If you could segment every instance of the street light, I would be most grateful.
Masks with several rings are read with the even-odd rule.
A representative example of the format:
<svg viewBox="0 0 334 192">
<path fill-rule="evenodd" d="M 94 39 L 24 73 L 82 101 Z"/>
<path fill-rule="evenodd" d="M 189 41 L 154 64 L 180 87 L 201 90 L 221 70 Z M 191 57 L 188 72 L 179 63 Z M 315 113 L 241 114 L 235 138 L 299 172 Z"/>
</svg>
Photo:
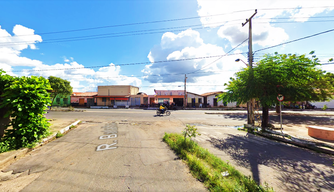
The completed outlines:
<svg viewBox="0 0 334 192">
<path fill-rule="evenodd" d="M 238 58 L 238 59 L 235 60 L 235 62 L 239 62 L 240 61 L 244 63 L 248 68 L 249 65 L 247 63 L 242 60 Z"/>
</svg>

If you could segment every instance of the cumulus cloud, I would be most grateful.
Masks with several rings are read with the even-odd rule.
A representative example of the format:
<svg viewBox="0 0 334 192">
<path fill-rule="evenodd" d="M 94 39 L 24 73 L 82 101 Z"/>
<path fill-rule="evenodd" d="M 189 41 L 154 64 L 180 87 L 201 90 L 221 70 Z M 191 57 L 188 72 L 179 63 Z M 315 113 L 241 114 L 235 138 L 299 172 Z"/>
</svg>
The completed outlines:
<svg viewBox="0 0 334 192">
<path fill-rule="evenodd" d="M 203 25 L 213 27 L 210 23 L 220 22 L 225 21 L 224 25 L 217 32 L 220 37 L 229 40 L 234 45 L 238 44 L 248 37 L 248 24 L 242 28 L 241 24 L 253 14 L 255 9 L 258 9 L 258 12 L 252 21 L 253 23 L 253 43 L 262 46 L 268 46 L 278 44 L 288 40 L 289 37 L 283 28 L 273 26 L 269 21 L 274 21 L 276 16 L 289 16 L 293 21 L 302 22 L 307 21 L 310 17 L 323 12 L 333 10 L 333 2 L 331 1 L 307 1 L 299 0 L 289 1 L 288 5 L 286 1 L 274 0 L 236 0 L 232 1 L 228 0 L 215 1 L 197 0 L 199 9 L 198 10 L 198 15 L 201 16 L 201 21 Z M 220 14 L 219 16 L 205 17 L 208 15 L 216 15 Z M 313 8 L 315 7 L 324 7 L 322 8 Z M 324 6 L 332 6 L 328 8 Z M 270 10 L 267 8 L 275 8 Z M 311 7 L 313 9 L 307 9 Z"/>
<path fill-rule="evenodd" d="M 246 66 L 242 63 L 237 63 L 234 61 L 238 58 L 248 61 L 242 54 L 238 55 L 224 56 L 219 59 L 219 57 L 189 60 L 183 60 L 181 59 L 196 58 L 217 55 L 224 55 L 225 53 L 223 48 L 216 45 L 204 43 L 198 32 L 190 29 L 189 29 L 178 34 L 169 33 L 163 35 L 160 44 L 153 47 L 148 55 L 149 60 L 153 63 L 145 66 L 145 67 L 142 71 L 145 75 L 144 79 L 157 86 L 161 86 L 165 83 L 169 83 L 168 88 L 176 88 L 174 84 L 178 84 L 184 82 L 184 74 L 187 74 L 187 83 L 195 85 L 202 84 L 210 85 L 213 81 L 222 85 L 237 71 L 241 68 Z M 212 88 L 205 86 L 200 88 L 193 86 L 194 90 L 212 90 Z M 159 60 L 180 60 L 182 61 L 177 61 L 162 63 L 155 63 L 153 62 Z M 236 50 L 236 54 L 240 53 L 240 50 Z"/>
<path fill-rule="evenodd" d="M 103 67 L 96 70 L 84 67 L 84 65 L 78 63 L 71 57 L 63 57 L 65 63 L 47 64 L 43 63 L 42 61 L 36 60 L 21 56 L 21 51 L 25 49 L 37 49 L 35 44 L 42 41 L 42 37 L 38 35 L 34 34 L 34 30 L 20 25 L 15 25 L 13 29 L 13 35 L 9 34 L 6 30 L 0 28 L 0 69 L 3 69 L 8 74 L 14 76 L 42 76 L 46 78 L 53 76 L 59 77 L 70 81 L 74 91 L 96 91 L 96 87 L 101 84 L 106 85 L 133 85 L 138 86 L 142 83 L 139 78 L 120 75 L 121 70 L 120 66 L 116 66 L 112 63 L 107 67 Z M 18 67 L 28 67 L 31 69 L 18 70 L 14 70 Z M 68 70 L 62 70 L 62 69 L 71 68 Z"/>
</svg>

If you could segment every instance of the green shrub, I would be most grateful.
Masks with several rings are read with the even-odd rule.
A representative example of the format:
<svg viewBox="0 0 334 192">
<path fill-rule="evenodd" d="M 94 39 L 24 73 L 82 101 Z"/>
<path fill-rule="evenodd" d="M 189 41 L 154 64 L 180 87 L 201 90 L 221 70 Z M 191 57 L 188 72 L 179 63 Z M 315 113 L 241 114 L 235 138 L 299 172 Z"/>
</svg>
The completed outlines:
<svg viewBox="0 0 334 192">
<path fill-rule="evenodd" d="M 326 110 L 328 108 L 326 104 L 322 107 L 322 110 Z"/>
<path fill-rule="evenodd" d="M 12 77 L 7 75 L 3 75 L 0 70 L 0 85 L 2 89 L 1 97 L 3 98 L 3 102 L 1 103 L 0 108 L 7 108 L 8 110 L 5 117 L 11 116 L 11 123 L 6 127 L 13 127 L 10 129 L 6 129 L 5 133 L 0 142 L 0 150 L 5 150 L 18 149 L 22 147 L 31 147 L 42 138 L 47 136 L 50 134 L 49 129 L 49 125 L 50 125 L 44 115 L 48 105 L 50 105 L 50 99 L 49 94 L 47 91 L 51 89 L 48 80 L 42 77 Z"/>
<path fill-rule="evenodd" d="M 65 135 L 60 132 L 57 132 L 56 137 L 56 138 L 60 138 L 61 137 Z"/>
</svg>

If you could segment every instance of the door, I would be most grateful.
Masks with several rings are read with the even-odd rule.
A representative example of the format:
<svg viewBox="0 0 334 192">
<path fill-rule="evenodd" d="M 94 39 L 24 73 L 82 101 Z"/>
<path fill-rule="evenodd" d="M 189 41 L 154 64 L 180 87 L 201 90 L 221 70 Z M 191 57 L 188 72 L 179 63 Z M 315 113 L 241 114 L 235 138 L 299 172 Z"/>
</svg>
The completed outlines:
<svg viewBox="0 0 334 192">
<path fill-rule="evenodd" d="M 213 105 L 216 106 L 217 106 L 217 98 L 214 98 L 213 101 Z"/>
<path fill-rule="evenodd" d="M 94 106 L 94 98 L 87 98 L 87 107 Z"/>
<path fill-rule="evenodd" d="M 140 106 L 141 102 L 140 104 L 140 98 L 135 98 L 135 104 L 136 106 Z"/>
<path fill-rule="evenodd" d="M 192 107 L 195 107 L 195 98 L 192 98 Z"/>
<path fill-rule="evenodd" d="M 79 105 L 82 105 L 82 107 L 85 103 L 85 99 L 83 98 L 79 98 Z"/>
<path fill-rule="evenodd" d="M 137 98 L 131 98 L 131 106 L 135 106 L 136 104 L 136 100 L 135 99 Z"/>
</svg>

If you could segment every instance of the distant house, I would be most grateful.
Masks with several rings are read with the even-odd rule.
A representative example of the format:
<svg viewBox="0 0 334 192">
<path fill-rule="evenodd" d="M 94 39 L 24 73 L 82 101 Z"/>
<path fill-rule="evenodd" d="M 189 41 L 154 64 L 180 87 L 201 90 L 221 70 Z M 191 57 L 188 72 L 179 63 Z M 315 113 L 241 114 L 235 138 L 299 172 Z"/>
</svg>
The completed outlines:
<svg viewBox="0 0 334 192">
<path fill-rule="evenodd" d="M 139 92 L 139 88 L 134 86 L 128 85 L 110 85 L 106 86 L 98 86 L 98 92 L 96 96 L 95 96 L 97 100 L 97 105 L 100 106 L 115 106 L 119 107 L 134 106 L 139 106 L 147 101 L 147 95 Z"/>
<path fill-rule="evenodd" d="M 204 107 L 204 97 L 201 95 L 195 93 L 187 92 L 187 107 Z"/>
<path fill-rule="evenodd" d="M 174 103 L 175 106 L 183 106 L 184 96 L 184 91 L 182 90 L 154 90 L 155 94 L 153 95 L 149 95 L 148 97 L 148 101 L 151 106 L 156 104 L 169 102 L 170 104 L 173 103 Z"/>
<path fill-rule="evenodd" d="M 310 103 L 318 108 L 323 108 L 325 104 L 327 107 L 327 108 L 331 108 L 334 109 L 334 99 L 333 99 L 329 101 L 316 102 L 312 102 Z"/>
<path fill-rule="evenodd" d="M 97 92 L 73 92 L 71 96 L 71 105 L 74 106 L 86 106 L 88 107 L 96 105 L 96 100 L 95 96 L 97 96 Z"/>
<path fill-rule="evenodd" d="M 57 95 L 52 104 L 52 106 L 60 106 L 58 107 L 69 106 L 70 104 L 71 96 L 63 97 L 59 95 Z"/>
<path fill-rule="evenodd" d="M 136 106 L 140 106 L 142 105 L 147 106 L 148 104 L 148 96 L 147 94 L 142 92 L 139 92 L 135 95 L 130 95 L 130 106 L 134 107 Z"/>
<path fill-rule="evenodd" d="M 218 100 L 217 96 L 222 93 L 224 92 L 222 91 L 216 91 L 214 92 L 210 92 L 202 94 L 200 95 L 204 97 L 204 106 L 215 107 L 236 107 L 237 105 L 237 103 L 236 102 L 226 103 L 222 102 L 224 101 L 218 101 Z"/>
</svg>

